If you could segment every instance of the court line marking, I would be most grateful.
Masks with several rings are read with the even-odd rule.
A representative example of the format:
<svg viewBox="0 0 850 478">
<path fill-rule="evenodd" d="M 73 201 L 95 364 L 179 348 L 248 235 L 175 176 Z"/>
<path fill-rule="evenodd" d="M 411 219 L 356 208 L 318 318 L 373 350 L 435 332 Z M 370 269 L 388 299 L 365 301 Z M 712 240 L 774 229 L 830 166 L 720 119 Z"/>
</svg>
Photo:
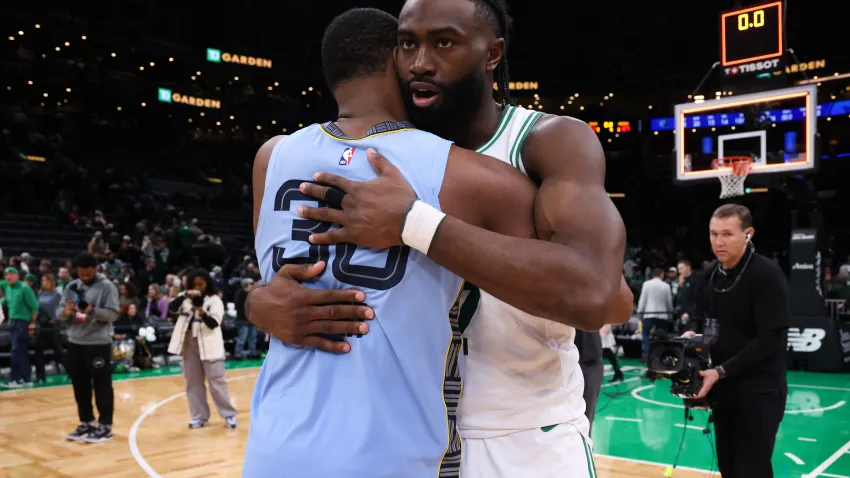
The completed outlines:
<svg viewBox="0 0 850 478">
<path fill-rule="evenodd" d="M 162 478 L 144 458 L 138 447 L 136 438 L 139 429 L 144 419 L 153 414 L 160 407 L 176 399 L 186 395 L 186 392 L 184 391 L 163 399 L 152 406 L 139 415 L 130 428 L 128 439 L 129 448 L 134 459 L 141 468 L 147 473 L 149 477 L 156 478 Z M 255 377 L 255 375 L 243 375 L 226 379 L 227 382 L 248 378 Z"/>
<path fill-rule="evenodd" d="M 675 426 L 674 427 L 680 428 L 685 427 L 688 429 L 690 429 L 702 432 L 706 429 L 697 426 L 689 425 L 686 426 L 682 424 L 678 423 L 677 423 L 673 425 Z"/>
<path fill-rule="evenodd" d="M 636 418 L 626 418 L 620 417 L 606 416 L 606 420 L 613 421 L 622 421 L 629 422 L 642 423 L 643 421 L 642 419 Z"/>
<path fill-rule="evenodd" d="M 811 472 L 809 474 L 805 474 L 800 478 L 815 478 L 819 476 L 830 476 L 823 473 L 827 469 L 844 454 L 850 452 L 850 441 L 849 441 L 840 448 Z"/>
<path fill-rule="evenodd" d="M 827 411 L 842 407 L 847 403 L 842 400 L 830 406 L 813 409 L 803 410 L 786 410 L 785 413 L 794 415 L 797 414 L 811 413 Z"/>
<path fill-rule="evenodd" d="M 798 384 L 789 384 L 788 387 L 806 388 L 817 389 L 837 391 L 845 391 L 850 392 L 850 388 L 831 387 L 827 386 L 806 385 Z"/>
<path fill-rule="evenodd" d="M 800 441 L 808 442 L 812 442 L 814 443 L 818 441 L 815 439 L 810 438 L 798 437 L 799 442 Z"/>
<path fill-rule="evenodd" d="M 819 475 L 823 477 L 838 478 L 850 478 L 850 477 L 849 477 L 845 475 L 839 475 L 827 473 L 822 473 Z"/>
<path fill-rule="evenodd" d="M 613 456 L 601 454 L 594 454 L 594 457 L 637 463 L 657 466 L 661 467 L 665 467 L 673 466 L 670 464 L 666 464 L 644 460 L 620 457 Z M 717 473 L 717 470 L 711 470 L 681 466 L 677 466 L 676 469 L 679 469 L 697 472 L 700 473 Z"/>
<path fill-rule="evenodd" d="M 798 457 L 792 453 L 788 452 L 787 452 L 783 454 L 790 459 L 798 465 L 803 465 L 806 463 Z"/>
<path fill-rule="evenodd" d="M 640 396 L 640 392 L 655 387 L 655 384 L 649 384 L 649 385 L 638 387 L 632 390 L 631 395 L 636 399 L 644 402 L 667 407 L 679 409 L 684 409 L 683 405 L 674 404 L 662 402 L 644 397 Z M 842 407 L 847 403 L 842 400 L 830 406 L 804 410 L 786 410 L 784 414 L 791 414 L 793 415 L 798 414 L 815 413 L 827 411 Z"/>
</svg>

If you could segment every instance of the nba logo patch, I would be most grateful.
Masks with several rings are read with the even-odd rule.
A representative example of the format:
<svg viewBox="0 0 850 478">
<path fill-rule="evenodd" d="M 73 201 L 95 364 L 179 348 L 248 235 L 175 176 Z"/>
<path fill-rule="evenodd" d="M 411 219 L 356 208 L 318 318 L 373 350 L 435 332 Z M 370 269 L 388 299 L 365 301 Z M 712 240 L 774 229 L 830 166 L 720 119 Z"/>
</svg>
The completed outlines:
<svg viewBox="0 0 850 478">
<path fill-rule="evenodd" d="M 345 166 L 350 164 L 354 156 L 356 149 L 352 147 L 347 149 L 343 152 L 341 157 L 339 161 L 339 165 Z"/>
</svg>

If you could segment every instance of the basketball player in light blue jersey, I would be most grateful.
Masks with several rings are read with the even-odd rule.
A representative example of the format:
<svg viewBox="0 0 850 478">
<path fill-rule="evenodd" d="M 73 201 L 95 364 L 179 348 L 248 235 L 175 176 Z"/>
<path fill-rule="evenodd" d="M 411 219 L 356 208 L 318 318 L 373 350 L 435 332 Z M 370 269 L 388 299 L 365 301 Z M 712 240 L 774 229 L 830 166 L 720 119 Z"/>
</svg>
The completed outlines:
<svg viewBox="0 0 850 478">
<path fill-rule="evenodd" d="M 462 345 L 457 319 L 462 280 L 427 258 L 428 245 L 445 214 L 508 236 L 535 238 L 533 218 L 534 185 L 508 165 L 454 146 L 448 141 L 416 129 L 408 123 L 392 57 L 397 31 L 397 19 L 376 9 L 354 9 L 335 19 L 326 30 L 322 48 L 324 74 L 339 106 L 339 120 L 310 126 L 288 137 L 276 137 L 261 148 L 255 161 L 254 189 L 263 191 L 259 209 L 255 211 L 256 247 L 265 283 L 284 269 L 320 261 L 328 265 L 318 279 L 305 285 L 314 290 L 347 289 L 365 290 L 374 318 L 349 354 L 339 356 L 285 344 L 274 338 L 255 387 L 243 473 L 244 477 L 345 478 L 426 478 L 459 476 L 462 446 L 455 426 L 457 402 L 461 391 L 460 361 Z M 395 168 L 382 174 L 401 175 L 412 187 L 409 204 L 414 209 L 424 202 L 434 211 L 404 225 L 399 234 L 412 244 L 380 249 L 341 244 L 332 247 L 311 245 L 308 236 L 336 228 L 329 222 L 300 219 L 297 213 L 302 206 L 339 205 L 341 191 L 321 202 L 303 193 L 304 185 L 318 171 L 331 171 L 348 180 L 365 181 L 375 179 L 382 166 L 366 156 L 369 148 L 377 149 Z"/>
</svg>

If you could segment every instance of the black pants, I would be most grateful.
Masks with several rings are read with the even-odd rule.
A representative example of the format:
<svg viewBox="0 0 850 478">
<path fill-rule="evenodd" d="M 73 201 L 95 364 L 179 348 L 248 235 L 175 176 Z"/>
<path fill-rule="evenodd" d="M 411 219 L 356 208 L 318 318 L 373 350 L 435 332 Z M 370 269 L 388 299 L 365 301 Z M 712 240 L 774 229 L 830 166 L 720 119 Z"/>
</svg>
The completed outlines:
<svg viewBox="0 0 850 478">
<path fill-rule="evenodd" d="M 614 372 L 614 378 L 622 378 L 623 374 L 620 368 L 618 361 L 617 355 L 612 349 L 608 348 L 603 348 L 602 352 L 604 358 L 610 362 L 613 368 Z"/>
<path fill-rule="evenodd" d="M 785 410 L 788 389 L 784 389 L 763 393 L 726 390 L 718 399 L 713 410 L 716 446 L 719 470 L 724 478 L 747 477 L 769 478 L 774 477 L 771 462 L 777 432 Z"/>
<path fill-rule="evenodd" d="M 574 342 L 579 352 L 579 363 L 584 379 L 584 391 L 583 396 L 586 407 L 585 414 L 589 421 L 589 433 L 592 433 L 593 422 L 604 373 L 604 364 L 602 358 L 603 353 L 601 343 L 601 338 L 598 332 L 587 332 L 576 330 L 576 337 Z"/>
<path fill-rule="evenodd" d="M 37 380 L 45 380 L 45 350 L 50 349 L 53 353 L 53 360 L 57 366 L 61 364 L 65 365 L 64 358 L 64 352 L 61 346 L 60 333 L 57 327 L 51 324 L 43 328 L 39 328 L 35 338 L 34 351 L 34 362 Z"/>
<path fill-rule="evenodd" d="M 111 374 L 111 344 L 97 345 L 88 345 L 68 344 L 66 368 L 71 378 L 80 421 L 87 423 L 95 421 L 92 405 L 92 386 L 94 389 L 95 400 L 99 414 L 99 423 L 106 425 L 112 425 L 114 405 L 114 399 Z"/>
</svg>

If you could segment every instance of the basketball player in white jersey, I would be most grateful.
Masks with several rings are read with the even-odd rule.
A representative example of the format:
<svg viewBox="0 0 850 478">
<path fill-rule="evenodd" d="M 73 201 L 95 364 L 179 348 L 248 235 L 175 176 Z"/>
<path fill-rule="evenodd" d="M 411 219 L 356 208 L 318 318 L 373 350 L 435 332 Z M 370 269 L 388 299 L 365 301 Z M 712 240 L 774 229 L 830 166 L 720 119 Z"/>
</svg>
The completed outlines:
<svg viewBox="0 0 850 478">
<path fill-rule="evenodd" d="M 427 256 L 480 288 L 469 292 L 460 314 L 471 319 L 463 334 L 467 341 L 458 427 L 464 440 L 462 475 L 466 478 L 595 476 L 583 397 L 583 382 L 574 341 L 575 329 L 598 330 L 605 323 L 623 323 L 632 313 L 632 296 L 620 272 L 626 239 L 622 220 L 604 190 L 605 158 L 596 135 L 586 124 L 571 118 L 548 115 L 511 106 L 507 97 L 506 38 L 510 23 L 503 0 L 409 0 L 401 12 L 396 64 L 404 89 L 410 119 L 419 127 L 516 167 L 539 185 L 534 211 L 538 240 L 514 238 L 489 232 L 448 216 L 440 223 Z M 406 218 L 409 187 L 385 176 L 345 190 L 351 197 L 338 218 L 343 227 L 310 239 L 317 244 L 344 242 L 373 247 L 402 243 L 397 234 Z M 321 220 L 328 212 L 308 207 L 302 216 Z M 322 173 L 317 181 L 339 187 L 336 176 Z M 494 73 L 501 93 L 500 103 L 492 102 Z M 321 196 L 325 189 L 314 185 L 306 192 Z"/>
</svg>

